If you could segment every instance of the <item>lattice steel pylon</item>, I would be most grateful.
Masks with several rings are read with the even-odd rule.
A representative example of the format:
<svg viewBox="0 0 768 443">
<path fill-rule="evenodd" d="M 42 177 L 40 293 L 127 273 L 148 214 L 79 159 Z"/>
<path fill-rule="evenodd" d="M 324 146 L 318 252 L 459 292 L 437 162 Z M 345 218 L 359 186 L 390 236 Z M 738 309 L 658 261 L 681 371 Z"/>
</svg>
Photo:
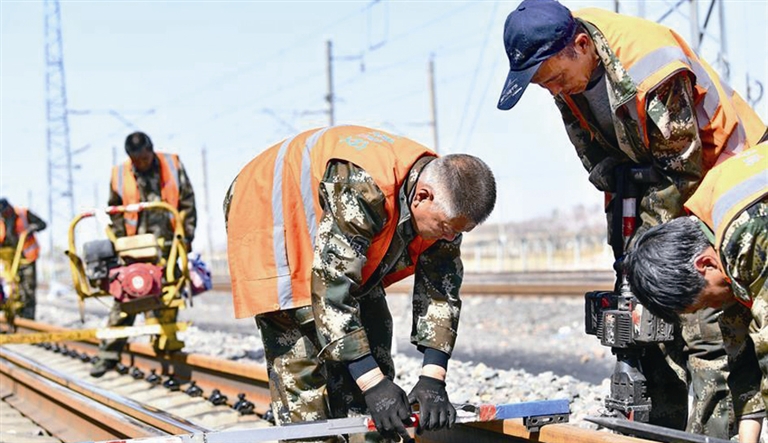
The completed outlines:
<svg viewBox="0 0 768 443">
<path fill-rule="evenodd" d="M 46 76 L 47 149 L 48 157 L 48 179 L 49 191 L 48 195 L 49 213 L 48 227 L 50 242 L 49 252 L 54 258 L 54 234 L 66 232 L 66 228 L 74 216 L 74 201 L 72 167 L 72 155 L 70 149 L 68 114 L 65 75 L 63 59 L 60 4 L 58 0 L 44 0 Z"/>
</svg>

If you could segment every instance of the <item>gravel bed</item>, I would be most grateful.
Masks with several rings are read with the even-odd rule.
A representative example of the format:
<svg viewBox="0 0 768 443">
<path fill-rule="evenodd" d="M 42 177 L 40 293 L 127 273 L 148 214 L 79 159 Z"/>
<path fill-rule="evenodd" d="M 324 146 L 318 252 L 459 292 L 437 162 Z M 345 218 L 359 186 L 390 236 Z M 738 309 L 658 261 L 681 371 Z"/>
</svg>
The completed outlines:
<svg viewBox="0 0 768 443">
<path fill-rule="evenodd" d="M 465 296 L 456 350 L 449 364 L 447 387 L 452 403 L 509 403 L 549 399 L 570 399 L 571 421 L 581 426 L 595 428 L 592 424 L 583 421 L 584 416 L 598 414 L 609 388 L 608 379 L 615 361 L 609 349 L 602 347 L 595 337 L 583 333 L 583 300 L 579 297 L 523 297 Z M 194 298 L 194 307 L 180 311 L 180 320 L 190 320 L 194 325 L 181 335 L 185 342 L 185 351 L 264 364 L 264 351 L 253 319 L 234 319 L 230 294 L 213 291 Z M 48 294 L 38 294 L 37 321 L 75 328 L 91 328 L 105 326 L 109 303 L 108 299 L 87 300 L 85 324 L 80 322 L 75 295 L 63 288 Z M 390 293 L 388 300 L 395 324 L 395 361 L 398 374 L 396 382 L 407 391 L 416 383 L 421 365 L 420 355 L 409 342 L 411 317 L 408 295 Z M 138 324 L 144 320 L 139 316 Z"/>
</svg>

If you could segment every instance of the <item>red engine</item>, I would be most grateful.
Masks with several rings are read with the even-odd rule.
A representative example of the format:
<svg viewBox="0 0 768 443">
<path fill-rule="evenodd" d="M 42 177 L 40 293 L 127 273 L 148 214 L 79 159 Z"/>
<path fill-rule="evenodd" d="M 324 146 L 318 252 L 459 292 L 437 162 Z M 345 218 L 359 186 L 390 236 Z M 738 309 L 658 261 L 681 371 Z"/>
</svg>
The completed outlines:
<svg viewBox="0 0 768 443">
<path fill-rule="evenodd" d="M 109 274 L 109 291 L 117 301 L 122 302 L 144 297 L 157 296 L 162 295 L 162 277 L 163 269 L 159 266 L 146 263 L 135 263 L 127 266 L 110 269 Z"/>
</svg>

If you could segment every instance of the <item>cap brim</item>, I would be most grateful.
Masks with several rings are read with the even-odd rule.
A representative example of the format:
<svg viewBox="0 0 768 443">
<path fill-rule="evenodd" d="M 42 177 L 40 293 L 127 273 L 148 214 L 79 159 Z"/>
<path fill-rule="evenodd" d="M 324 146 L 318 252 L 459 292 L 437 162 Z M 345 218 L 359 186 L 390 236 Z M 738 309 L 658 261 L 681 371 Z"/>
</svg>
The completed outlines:
<svg viewBox="0 0 768 443">
<path fill-rule="evenodd" d="M 523 94 L 542 62 L 540 62 L 526 69 L 519 71 L 510 71 L 501 94 L 497 107 L 502 110 L 508 110 L 515 106 Z"/>
</svg>

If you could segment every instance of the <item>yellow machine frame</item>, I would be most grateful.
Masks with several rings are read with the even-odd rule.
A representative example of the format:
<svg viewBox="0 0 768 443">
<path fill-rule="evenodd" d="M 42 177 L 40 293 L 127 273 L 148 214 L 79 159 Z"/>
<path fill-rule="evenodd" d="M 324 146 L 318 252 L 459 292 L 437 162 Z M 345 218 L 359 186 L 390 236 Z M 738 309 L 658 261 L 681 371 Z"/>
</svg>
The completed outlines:
<svg viewBox="0 0 768 443">
<path fill-rule="evenodd" d="M 20 233 L 16 248 L 8 247 L 0 248 L 0 262 L 2 265 L 2 280 L 7 283 L 9 290 L 5 301 L 2 305 L 2 310 L 4 314 L 6 322 L 9 328 L 9 332 L 15 332 L 16 328 L 14 322 L 17 311 L 22 308 L 22 303 L 19 297 L 19 286 L 20 282 L 19 269 L 21 264 L 27 264 L 27 260 L 23 256 L 24 244 L 29 233 L 25 231 Z"/>
<path fill-rule="evenodd" d="M 84 301 L 88 298 L 106 296 L 113 296 L 106 290 L 91 287 L 85 273 L 84 261 L 77 255 L 75 236 L 75 229 L 78 223 L 84 219 L 95 216 L 102 211 L 109 215 L 130 212 L 140 212 L 146 210 L 163 210 L 169 212 L 176 222 L 168 260 L 160 259 L 160 265 L 164 267 L 165 275 L 162 284 L 162 294 L 159 298 L 147 297 L 121 303 L 120 308 L 125 314 L 133 314 L 155 310 L 170 310 L 184 307 L 184 302 L 180 295 L 189 278 L 187 251 L 184 243 L 183 216 L 175 208 L 164 202 L 142 202 L 135 204 L 107 207 L 103 209 L 87 211 L 76 216 L 70 224 L 68 250 L 64 252 L 69 258 L 70 268 L 74 287 L 77 293 L 81 319 L 84 319 Z M 155 338 L 154 344 L 156 349 L 169 351 L 181 349 L 184 343 L 176 338 L 176 323 L 164 323 L 162 318 L 149 317 L 145 319 L 147 324 L 155 324 L 168 325 L 159 336 Z M 108 226 L 105 233 L 114 246 L 117 238 Z M 162 246 L 159 238 L 157 246 Z M 174 265 L 179 261 L 179 269 Z"/>
</svg>

